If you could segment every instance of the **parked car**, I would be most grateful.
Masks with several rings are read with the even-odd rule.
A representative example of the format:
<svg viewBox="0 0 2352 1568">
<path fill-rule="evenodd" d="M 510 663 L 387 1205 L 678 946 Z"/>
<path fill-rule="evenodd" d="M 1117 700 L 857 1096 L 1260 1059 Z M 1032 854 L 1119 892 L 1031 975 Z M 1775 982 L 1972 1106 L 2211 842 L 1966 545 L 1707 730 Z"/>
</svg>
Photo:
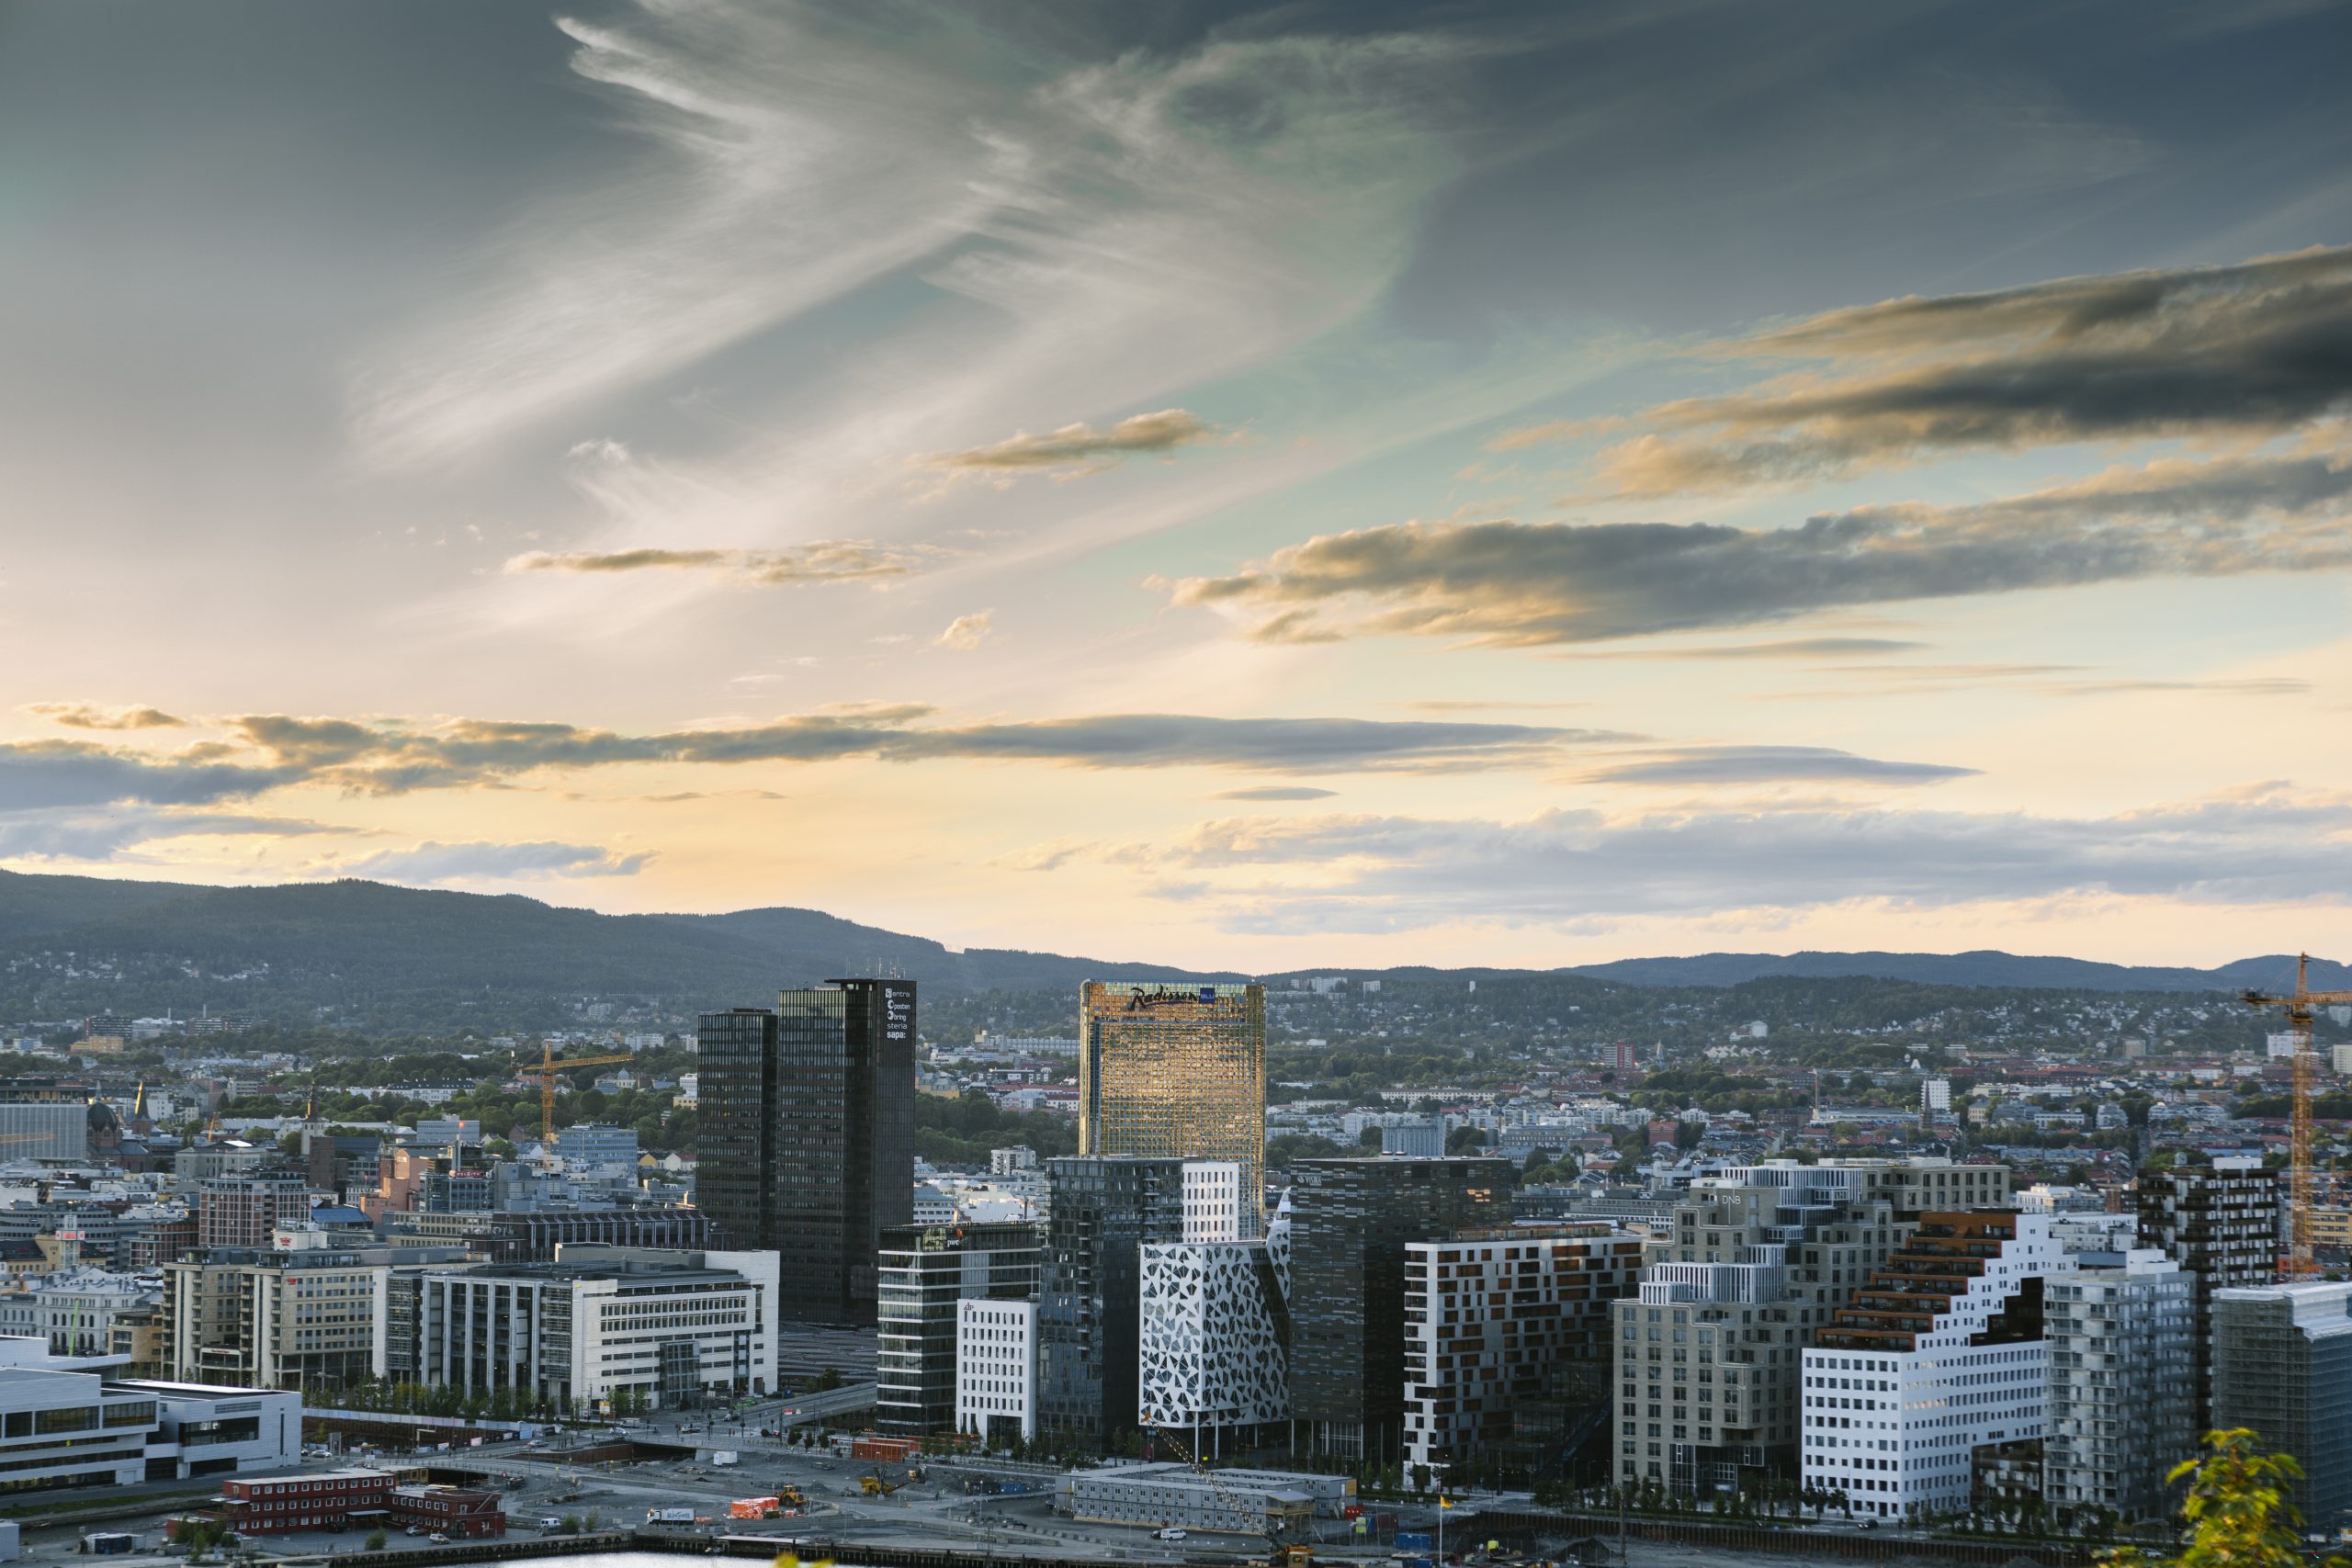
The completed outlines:
<svg viewBox="0 0 2352 1568">
<path fill-rule="evenodd" d="M 1154 1538 L 1165 1541 L 1182 1541 L 1187 1539 L 1187 1531 L 1182 1528 L 1167 1527 L 1154 1532 Z"/>
<path fill-rule="evenodd" d="M 450 1538 L 445 1533 L 436 1531 L 430 1534 L 427 1539 L 430 1544 L 447 1544 L 450 1543 Z"/>
</svg>

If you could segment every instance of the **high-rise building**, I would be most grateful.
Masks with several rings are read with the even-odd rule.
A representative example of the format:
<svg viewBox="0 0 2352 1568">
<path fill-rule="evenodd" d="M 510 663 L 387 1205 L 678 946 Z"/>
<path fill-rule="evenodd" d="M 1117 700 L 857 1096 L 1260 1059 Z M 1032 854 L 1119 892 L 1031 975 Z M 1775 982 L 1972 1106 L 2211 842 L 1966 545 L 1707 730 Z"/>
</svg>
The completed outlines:
<svg viewBox="0 0 2352 1568">
<path fill-rule="evenodd" d="M 1520 1450 L 1548 1472 L 1595 1432 L 1605 1431 L 1610 1416 L 1613 1303 L 1639 1288 L 1644 1239 L 1607 1223 L 1460 1232 L 1449 1239 L 1408 1243 L 1405 1272 L 1404 1437 L 1406 1463 L 1428 1465 L 1442 1478 L 1453 1463 Z M 1557 1406 L 1545 1443 L 1532 1442 L 1540 1417 Z"/>
<path fill-rule="evenodd" d="M 896 1435 L 921 1436 L 953 1431 L 956 1416 L 959 1303 L 967 1299 L 1027 1301 L 1037 1286 L 1038 1237 L 1035 1227 L 1016 1223 L 896 1226 L 883 1235 L 879 1260 L 876 1417 L 880 1430 Z"/>
<path fill-rule="evenodd" d="M 2050 1362 L 2042 1495 L 2052 1508 L 2102 1507 L 2124 1518 L 2162 1518 L 2171 1511 L 2165 1480 L 2173 1465 L 2195 1454 L 2193 1367 L 2193 1284 L 2188 1275 L 2159 1248 L 2081 1252 L 2044 1281 L 2044 1316 Z"/>
<path fill-rule="evenodd" d="M 1285 1201 L 1260 1240 L 1238 1237 L 1229 1224 L 1219 1235 L 1196 1226 L 1188 1212 L 1188 1239 L 1179 1243 L 1145 1245 L 1140 1253 L 1139 1423 L 1152 1430 L 1182 1433 L 1187 1453 L 1210 1458 L 1223 1451 L 1229 1437 L 1241 1441 L 1290 1420 L 1287 1370 L 1290 1347 L 1291 1244 L 1290 1212 Z M 1200 1167 L 1186 1167 L 1188 1187 Z"/>
<path fill-rule="evenodd" d="M 1745 1476 L 1793 1479 L 1801 1462 L 1800 1351 L 1892 1252 L 1922 1212 L 2003 1206 L 2008 1198 L 2009 1172 L 2004 1166 L 1960 1166 L 1940 1157 L 1905 1160 L 1771 1161 L 1698 1179 L 1676 1211 L 1664 1258 L 1645 1274 L 1640 1298 L 1618 1303 L 1616 1479 L 1626 1485 L 1653 1481 L 1685 1495 L 1737 1489 Z"/>
<path fill-rule="evenodd" d="M 2212 1377 L 2211 1423 L 2215 1429 L 2252 1428 L 2262 1449 L 2293 1454 L 2304 1472 L 2292 1495 L 2307 1528 L 2332 1535 L 2352 1520 L 2352 1423 L 2344 1414 L 2352 1404 L 2352 1283 L 2331 1282 L 2219 1289 L 2212 1293 Z"/>
<path fill-rule="evenodd" d="M 1802 1358 L 1802 1461 L 1804 1483 L 1845 1498 L 1858 1515 L 1899 1519 L 1914 1509 L 1952 1513 L 1969 1506 L 1975 1450 L 2040 1439 L 2045 1421 L 2048 1348 L 2043 1337 L 2043 1278 L 2062 1258 L 2046 1213 L 1928 1213 L 1817 1335 Z M 1648 1284 L 1643 1296 L 1671 1300 L 1672 1287 Z"/>
<path fill-rule="evenodd" d="M 729 1248 L 775 1250 L 791 1288 L 782 1306 L 786 1321 L 869 1325 L 875 1323 L 877 1257 L 882 1230 L 912 1222 L 915 985 L 904 980 L 844 979 L 781 993 L 775 1010 L 743 1009 L 701 1015 L 697 1028 L 699 1080 L 697 1205 L 709 1213 Z"/>
<path fill-rule="evenodd" d="M 1262 1200 L 1266 1047 L 1264 988 L 1260 985 L 1096 981 L 1081 987 L 1080 1010 L 1080 1147 L 1082 1154 L 1233 1161 L 1240 1165 L 1247 1234 L 1255 1235 Z"/>
<path fill-rule="evenodd" d="M 1146 1246 L 1184 1240 L 1184 1162 L 1171 1157 L 1080 1156 L 1048 1160 L 1051 1208 L 1041 1260 L 1037 1335 L 1040 1361 L 1037 1423 L 1047 1434 L 1106 1449 L 1136 1420 L 1140 1329 L 1141 1252 Z"/>
<path fill-rule="evenodd" d="M 2277 1276 L 2279 1247 L 2278 1178 L 2253 1156 L 2222 1156 L 2207 1167 L 2177 1167 L 2141 1173 L 2136 1183 L 2141 1240 L 2167 1253 L 2193 1279 L 2195 1421 L 2199 1432 L 2209 1428 L 2212 1384 L 2213 1295 L 2221 1290 L 2269 1284 Z"/>
<path fill-rule="evenodd" d="M 1480 1157 L 1421 1159 L 1383 1156 L 1299 1161 L 1293 1166 L 1292 1209 L 1293 1294 L 1302 1306 L 1293 1316 L 1291 1371 L 1292 1419 L 1304 1426 L 1312 1451 L 1376 1463 L 1398 1462 L 1403 1453 L 1407 1253 L 1409 1244 L 1509 1223 L 1515 1170 L 1509 1160 Z"/>
</svg>

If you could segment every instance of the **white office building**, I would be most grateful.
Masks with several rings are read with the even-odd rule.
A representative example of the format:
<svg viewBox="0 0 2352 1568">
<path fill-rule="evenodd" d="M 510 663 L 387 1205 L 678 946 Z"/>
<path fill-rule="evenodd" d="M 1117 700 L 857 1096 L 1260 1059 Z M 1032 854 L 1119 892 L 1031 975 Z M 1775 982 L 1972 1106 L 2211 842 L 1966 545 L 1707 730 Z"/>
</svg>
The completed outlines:
<svg viewBox="0 0 2352 1568">
<path fill-rule="evenodd" d="M 555 1263 L 493 1266 L 459 1272 L 428 1272 L 420 1277 L 416 1310 L 419 1382 L 466 1392 L 514 1389 L 576 1409 L 591 1408 L 626 1389 L 652 1407 L 675 1409 L 702 1398 L 763 1394 L 775 1387 L 779 1265 L 775 1252 L 695 1251 L 565 1244 Z"/>
<path fill-rule="evenodd" d="M 1035 1438 L 1036 1429 L 1037 1303 L 1028 1300 L 964 1298 L 957 1303 L 957 1385 L 956 1404 L 956 1430 L 978 1434 L 991 1444 Z"/>
<path fill-rule="evenodd" d="M 1971 1496 L 1972 1455 L 1978 1447 L 2041 1438 L 2045 1421 L 2049 1351 L 2029 1299 L 2062 1258 L 2046 1214 L 1976 1212 L 1928 1213 L 1803 1353 L 1803 1482 L 1848 1500 L 1858 1516 L 1900 1519 L 1915 1509 L 1940 1513 L 1965 1510 Z"/>
<path fill-rule="evenodd" d="M 1247 1194 L 1243 1193 L 1244 1167 L 1236 1161 L 1193 1160 L 1185 1162 L 1182 1174 L 1183 1236 L 1186 1242 L 1221 1242 L 1253 1236 L 1258 1233 L 1259 1194 Z"/>
<path fill-rule="evenodd" d="M 2052 1508 L 2103 1508 L 2126 1518 L 2162 1518 L 2171 1511 L 2165 1479 L 2173 1465 L 2196 1454 L 2194 1362 L 2194 1280 L 2159 1248 L 2079 1254 L 2044 1282 L 2044 1320 L 2050 1359 L 2043 1495 Z"/>
</svg>

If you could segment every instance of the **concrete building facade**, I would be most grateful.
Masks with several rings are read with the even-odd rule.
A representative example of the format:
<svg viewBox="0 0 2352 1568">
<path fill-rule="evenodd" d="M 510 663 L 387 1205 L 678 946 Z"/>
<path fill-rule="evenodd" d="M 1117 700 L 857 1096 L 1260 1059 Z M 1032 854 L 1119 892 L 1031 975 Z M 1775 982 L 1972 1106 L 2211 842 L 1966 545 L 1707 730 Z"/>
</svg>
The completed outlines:
<svg viewBox="0 0 2352 1568">
<path fill-rule="evenodd" d="M 2050 1364 L 2042 1495 L 2053 1508 L 2102 1508 L 2125 1518 L 2163 1518 L 2172 1507 L 2165 1479 L 2173 1465 L 2195 1455 L 2199 1435 L 2194 1427 L 2194 1287 L 2189 1276 L 2160 1248 L 2078 1253 L 2044 1282 L 2044 1314 Z"/>
</svg>

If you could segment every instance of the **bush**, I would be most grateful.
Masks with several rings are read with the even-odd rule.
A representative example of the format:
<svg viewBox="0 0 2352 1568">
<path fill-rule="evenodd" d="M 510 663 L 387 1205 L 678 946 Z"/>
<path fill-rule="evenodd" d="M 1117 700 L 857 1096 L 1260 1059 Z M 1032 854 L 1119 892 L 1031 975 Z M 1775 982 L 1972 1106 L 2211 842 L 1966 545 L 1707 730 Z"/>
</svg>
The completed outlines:
<svg viewBox="0 0 2352 1568">
<path fill-rule="evenodd" d="M 381 1528 L 371 1531 L 366 1539 L 364 1543 L 365 1551 L 375 1551 L 384 1550 L 388 1542 L 387 1533 Z"/>
<path fill-rule="evenodd" d="M 581 1533 L 582 1522 L 578 1515 L 566 1515 L 561 1518 L 559 1533 L 569 1535 L 575 1535 Z"/>
</svg>

